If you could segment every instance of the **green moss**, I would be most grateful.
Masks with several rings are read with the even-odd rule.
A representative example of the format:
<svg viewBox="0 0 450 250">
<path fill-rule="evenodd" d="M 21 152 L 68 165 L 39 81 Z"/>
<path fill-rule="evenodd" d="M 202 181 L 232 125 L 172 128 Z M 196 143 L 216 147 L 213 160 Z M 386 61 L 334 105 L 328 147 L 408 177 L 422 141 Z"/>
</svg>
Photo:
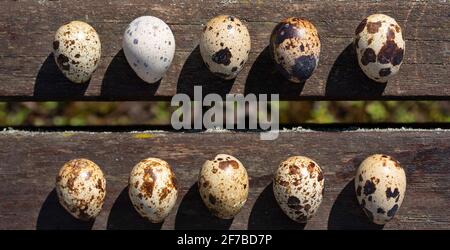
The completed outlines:
<svg viewBox="0 0 450 250">
<path fill-rule="evenodd" d="M 387 117 L 387 112 L 385 106 L 380 102 L 369 102 L 365 109 L 370 118 L 370 120 L 376 122 L 385 121 Z"/>
<path fill-rule="evenodd" d="M 154 136 L 153 134 L 145 133 L 136 133 L 138 134 L 133 134 L 133 138 L 138 139 L 146 139 L 153 138 Z"/>
</svg>

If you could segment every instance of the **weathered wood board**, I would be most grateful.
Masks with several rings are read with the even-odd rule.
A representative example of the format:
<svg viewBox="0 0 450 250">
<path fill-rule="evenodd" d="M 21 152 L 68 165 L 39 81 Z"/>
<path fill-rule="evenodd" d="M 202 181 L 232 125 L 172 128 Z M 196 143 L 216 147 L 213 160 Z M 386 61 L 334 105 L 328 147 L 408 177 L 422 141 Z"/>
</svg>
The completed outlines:
<svg viewBox="0 0 450 250">
<path fill-rule="evenodd" d="M 383 153 L 391 155 L 399 160 L 406 170 L 408 186 L 403 205 L 393 220 L 383 228 L 388 229 L 450 229 L 450 171 L 450 130 L 379 130 L 323 131 L 295 131 L 282 132 L 276 141 L 261 141 L 257 132 L 224 132 L 183 133 L 179 132 L 99 133 L 77 132 L 58 132 L 48 133 L 7 131 L 0 133 L 0 229 L 147 229 L 339 229 L 381 229 L 369 223 L 357 205 L 352 181 L 356 168 L 363 159 L 372 153 Z M 305 226 L 291 222 L 278 208 L 271 189 L 272 174 L 281 161 L 292 155 L 306 155 L 316 160 L 324 171 L 326 188 L 323 202 L 316 216 Z M 205 208 L 198 194 L 196 183 L 200 167 L 205 160 L 212 158 L 219 153 L 232 154 L 242 161 L 247 168 L 250 179 L 250 189 L 249 198 L 242 211 L 232 220 L 215 219 Z M 175 208 L 163 224 L 154 225 L 147 223 L 139 217 L 132 207 L 127 195 L 127 185 L 128 175 L 134 165 L 142 159 L 150 156 L 163 158 L 171 164 L 179 181 L 179 196 Z M 103 210 L 94 223 L 82 223 L 75 220 L 59 206 L 54 189 L 55 175 L 64 162 L 77 157 L 86 157 L 100 165 L 105 173 L 107 181 L 107 196 Z"/>
<path fill-rule="evenodd" d="M 446 1 L 277 1 L 260 0 L 234 1 L 227 0 L 199 1 L 149 1 L 145 0 L 127 1 L 67 1 L 38 1 L 26 0 L 22 1 L 3 1 L 0 11 L 0 100 L 23 100 L 34 101 L 57 100 L 169 100 L 176 93 L 192 93 L 194 85 L 203 85 L 205 94 L 213 92 L 221 94 L 232 93 L 279 93 L 282 100 L 315 99 L 319 100 L 336 99 L 447 99 L 450 94 L 450 3 Z M 372 13 L 385 13 L 395 18 L 403 28 L 406 41 L 406 53 L 403 66 L 399 74 L 387 84 L 377 84 L 369 81 L 358 67 L 351 44 L 355 29 L 361 20 Z M 166 76 L 158 84 L 147 84 L 139 80 L 127 63 L 121 50 L 121 42 L 123 31 L 129 22 L 140 15 L 153 15 L 161 18 L 169 24 L 176 37 L 177 49 L 174 61 Z M 321 36 L 322 50 L 319 66 L 312 78 L 304 84 L 293 84 L 286 81 L 275 71 L 266 49 L 271 31 L 278 21 L 289 16 L 300 16 L 311 20 L 317 27 Z M 252 37 L 252 50 L 250 58 L 243 71 L 235 81 L 223 81 L 210 74 L 204 66 L 197 46 L 203 23 L 217 14 L 233 14 L 246 21 Z M 53 36 L 59 26 L 75 19 L 86 21 L 95 27 L 101 38 L 103 54 L 100 65 L 89 84 L 74 85 L 67 81 L 58 70 L 51 53 Z"/>
</svg>

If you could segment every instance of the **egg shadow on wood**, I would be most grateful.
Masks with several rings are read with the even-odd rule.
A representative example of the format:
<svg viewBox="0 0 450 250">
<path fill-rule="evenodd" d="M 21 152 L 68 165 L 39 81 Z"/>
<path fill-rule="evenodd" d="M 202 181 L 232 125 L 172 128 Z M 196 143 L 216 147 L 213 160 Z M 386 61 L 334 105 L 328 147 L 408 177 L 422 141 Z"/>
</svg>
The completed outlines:
<svg viewBox="0 0 450 250">
<path fill-rule="evenodd" d="M 225 97 L 230 92 L 235 81 L 235 79 L 229 80 L 225 80 L 212 73 L 206 66 L 203 60 L 201 55 L 199 46 L 197 45 L 195 49 L 191 53 L 186 60 L 182 68 L 178 79 L 177 86 L 177 93 L 181 93 L 186 94 L 192 98 L 194 97 L 194 86 L 202 86 L 202 95 L 204 96 L 208 94 L 213 93 L 220 95 L 221 97 Z"/>
<path fill-rule="evenodd" d="M 327 79 L 325 95 L 331 99 L 348 98 L 357 98 L 374 99 L 383 95 L 383 93 L 388 83 L 378 83 L 368 78 L 361 69 L 359 65 L 355 49 L 353 43 L 350 43 L 338 57 L 334 63 L 331 69 Z"/>
<path fill-rule="evenodd" d="M 162 228 L 163 222 L 159 223 L 152 223 L 143 217 L 137 212 L 133 206 L 128 194 L 128 186 L 122 190 L 120 194 L 115 201 L 112 207 L 108 218 L 107 225 L 107 230 L 158 230 Z"/>
<path fill-rule="evenodd" d="M 60 205 L 56 191 L 54 188 L 48 195 L 42 206 L 37 219 L 36 228 L 38 230 L 91 230 L 95 220 L 87 221 L 78 220 L 70 214 Z"/>
<path fill-rule="evenodd" d="M 56 64 L 53 53 L 50 53 L 46 59 L 41 66 L 35 80 L 33 95 L 37 99 L 46 99 L 63 100 L 63 99 L 80 97 L 84 96 L 85 93 L 89 85 L 89 82 L 80 84 L 71 82 L 68 78 L 65 77 Z"/>
<path fill-rule="evenodd" d="M 292 220 L 286 215 L 284 213 L 279 206 L 275 198 L 273 191 L 273 183 L 270 183 L 263 191 L 259 196 L 256 201 L 251 211 L 248 223 L 248 229 L 251 230 L 303 230 L 306 225 L 305 223 L 298 223 Z"/>
<path fill-rule="evenodd" d="M 270 50 L 268 45 L 260 54 L 252 65 L 246 80 L 244 93 L 246 94 L 279 94 L 279 99 L 296 99 L 301 94 L 306 82 L 298 83 L 291 82 L 285 78 L 283 76 L 277 69 L 277 67 L 270 55 Z"/>
<path fill-rule="evenodd" d="M 337 198 L 332 207 L 328 220 L 328 229 L 333 230 L 379 230 L 383 229 L 384 225 L 378 225 L 371 222 L 360 207 L 357 200 L 355 191 L 354 182 L 353 178 L 344 188 L 340 193 Z"/>
<path fill-rule="evenodd" d="M 140 78 L 131 67 L 126 59 L 126 58 L 122 48 L 113 58 L 108 67 L 103 78 L 101 89 L 101 95 L 103 99 L 112 100 L 149 100 L 157 91 L 161 83 L 161 79 L 155 83 L 147 83 Z"/>
<path fill-rule="evenodd" d="M 184 196 L 181 202 L 177 212 L 175 223 L 175 230 L 225 230 L 229 229 L 234 219 L 221 219 L 213 215 L 207 208 L 204 204 L 200 196 L 197 181 L 188 191 Z"/>
</svg>

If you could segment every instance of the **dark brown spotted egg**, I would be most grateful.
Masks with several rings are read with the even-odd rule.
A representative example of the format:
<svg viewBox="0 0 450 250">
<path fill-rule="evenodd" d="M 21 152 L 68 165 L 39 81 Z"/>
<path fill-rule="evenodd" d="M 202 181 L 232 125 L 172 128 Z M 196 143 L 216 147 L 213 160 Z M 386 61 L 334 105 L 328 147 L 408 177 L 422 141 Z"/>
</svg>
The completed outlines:
<svg viewBox="0 0 450 250">
<path fill-rule="evenodd" d="M 386 223 L 392 219 L 402 204 L 405 195 L 406 185 L 406 178 L 404 169 L 400 166 L 399 162 L 392 158 L 392 157 L 380 154 L 376 154 L 365 159 L 358 168 L 355 179 L 355 188 L 358 201 L 363 210 L 372 222 L 382 225 Z"/>
<path fill-rule="evenodd" d="M 275 27 L 271 35 L 270 44 L 270 51 L 277 68 L 285 78 L 293 82 L 299 83 L 307 80 L 311 76 L 318 65 L 321 47 L 321 44 L 317 29 L 315 27 L 312 23 L 304 19 L 291 17 L 284 20 Z"/>
<path fill-rule="evenodd" d="M 134 207 L 139 214 L 153 223 L 158 223 L 163 221 L 169 214 L 173 208 L 176 202 L 178 194 L 175 175 L 170 166 L 166 161 L 156 158 L 148 158 L 138 163 L 131 171 L 129 179 L 129 197 Z"/>
<path fill-rule="evenodd" d="M 247 172 L 245 168 L 241 162 L 233 156 L 224 154 L 219 154 L 212 160 L 208 160 L 204 163 L 200 173 L 198 182 L 199 192 L 202 199 L 207 208 L 216 216 L 223 219 L 230 219 L 240 212 L 246 201 L 248 196 L 249 184 Z"/>
<path fill-rule="evenodd" d="M 324 178 L 323 173 L 319 165 L 309 158 L 301 156 L 293 156 L 281 163 L 275 174 L 273 184 L 273 190 L 276 200 L 285 214 L 294 221 L 301 223 L 305 223 L 317 212 L 322 201 L 324 189 Z"/>
<path fill-rule="evenodd" d="M 53 52 L 56 63 L 58 67 L 69 80 L 75 83 L 84 83 L 88 81 L 98 66 L 101 55 L 101 45 L 99 37 L 95 29 L 85 22 L 79 21 L 73 21 L 60 27 L 56 32 L 53 43 Z"/>
<path fill-rule="evenodd" d="M 73 159 L 62 166 L 56 179 L 56 191 L 60 204 L 72 215 L 76 218 L 83 220 L 90 220 L 95 218 L 101 211 L 106 194 L 106 181 L 102 171 L 98 165 L 91 161 L 86 159 Z"/>
<path fill-rule="evenodd" d="M 402 36 L 402 32 L 401 28 L 393 18 L 383 14 L 375 14 L 366 18 L 360 23 L 355 32 L 355 44 L 359 65 L 365 74 L 371 79 L 378 82 L 385 83 L 394 75 L 398 72 L 402 63 L 405 50 L 405 43 Z"/>
<path fill-rule="evenodd" d="M 246 62 L 251 48 L 251 42 L 250 35 L 246 26 L 237 18 L 233 16 L 220 15 L 208 21 L 203 30 L 200 41 L 200 52 L 205 64 L 211 72 L 220 77 L 228 80 L 236 78 Z"/>
</svg>

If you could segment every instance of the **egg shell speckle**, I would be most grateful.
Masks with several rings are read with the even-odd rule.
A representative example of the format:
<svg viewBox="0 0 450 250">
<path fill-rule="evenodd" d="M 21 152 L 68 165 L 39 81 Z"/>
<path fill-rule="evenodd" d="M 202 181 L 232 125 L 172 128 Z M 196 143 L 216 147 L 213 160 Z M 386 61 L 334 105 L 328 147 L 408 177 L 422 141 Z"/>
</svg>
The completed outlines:
<svg viewBox="0 0 450 250">
<path fill-rule="evenodd" d="M 123 51 L 130 66 L 142 80 L 148 83 L 155 83 L 161 79 L 169 68 L 172 62 L 175 52 L 175 38 L 169 26 L 159 18 L 151 16 L 141 16 L 132 21 L 125 30 L 123 37 Z"/>
<path fill-rule="evenodd" d="M 223 219 L 230 219 L 240 212 L 248 197 L 249 185 L 247 171 L 241 162 L 233 156 L 224 154 L 219 154 L 211 161 L 209 160 L 204 163 L 199 176 L 198 185 L 201 198 L 208 209 L 216 216 Z"/>
<path fill-rule="evenodd" d="M 284 77 L 293 82 L 299 83 L 307 80 L 311 76 L 318 65 L 321 47 L 321 44 L 318 32 L 314 25 L 307 20 L 299 18 L 292 17 L 284 20 L 277 25 L 272 32 L 270 40 L 270 52 L 272 57 L 275 62 L 277 68 Z"/>
<path fill-rule="evenodd" d="M 283 212 L 290 218 L 295 221 L 301 223 L 306 223 L 317 211 L 322 201 L 324 189 L 324 178 L 322 170 L 317 163 L 307 157 L 299 156 L 293 156 L 281 163 L 274 176 L 273 189 L 274 195 Z"/>
<path fill-rule="evenodd" d="M 251 48 L 251 42 L 250 35 L 246 26 L 237 18 L 233 16 L 221 15 L 208 21 L 208 23 L 204 26 L 200 41 L 200 50 L 202 58 L 209 70 L 220 77 L 228 80 L 236 78 L 237 76 L 243 68 L 248 58 Z"/>
<path fill-rule="evenodd" d="M 400 166 L 399 162 L 392 157 L 380 154 L 376 154 L 365 159 L 358 168 L 355 179 L 355 185 L 356 195 L 359 203 L 362 208 L 371 221 L 381 225 L 386 223 L 392 219 L 402 204 L 405 195 L 406 187 L 406 178 L 404 169 Z"/>
<path fill-rule="evenodd" d="M 83 220 L 90 220 L 95 218 L 101 211 L 106 194 L 106 181 L 100 167 L 90 160 L 84 159 L 75 159 L 66 163 L 60 170 L 56 180 L 56 191 L 61 205 L 71 214 L 76 218 Z"/>
<path fill-rule="evenodd" d="M 398 72 L 402 63 L 405 50 L 405 43 L 402 36 L 402 32 L 401 28 L 393 18 L 383 14 L 374 14 L 363 20 L 358 26 L 355 32 L 355 38 L 354 42 L 357 54 L 359 65 L 365 74 L 371 79 L 378 82 L 385 83 Z"/>
<path fill-rule="evenodd" d="M 176 178 L 170 166 L 166 161 L 156 158 L 148 158 L 138 163 L 131 171 L 129 179 L 129 196 L 132 203 L 136 210 L 142 217 L 146 218 L 153 223 L 158 223 L 163 221 L 169 214 L 173 208 L 176 202 L 178 194 Z"/>
<path fill-rule="evenodd" d="M 53 43 L 53 52 L 56 63 L 58 67 L 69 80 L 75 83 L 84 83 L 88 81 L 97 68 L 101 57 L 101 45 L 99 37 L 95 29 L 85 22 L 79 21 L 73 21 L 60 27 L 56 32 Z"/>
</svg>

